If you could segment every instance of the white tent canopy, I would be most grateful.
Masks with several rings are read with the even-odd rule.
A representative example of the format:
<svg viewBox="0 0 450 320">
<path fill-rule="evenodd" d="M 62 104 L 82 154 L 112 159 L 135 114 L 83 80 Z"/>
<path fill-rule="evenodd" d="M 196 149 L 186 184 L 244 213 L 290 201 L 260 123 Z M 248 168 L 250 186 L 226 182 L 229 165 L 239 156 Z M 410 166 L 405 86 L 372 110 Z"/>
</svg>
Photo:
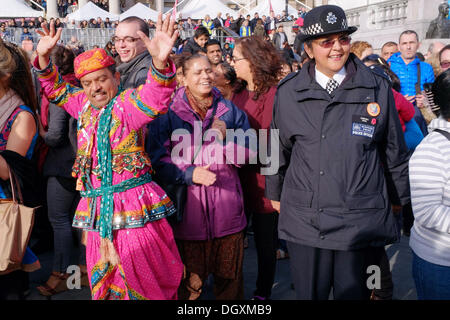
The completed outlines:
<svg viewBox="0 0 450 320">
<path fill-rule="evenodd" d="M 154 21 L 157 21 L 158 16 L 158 12 L 149 8 L 149 7 L 139 2 L 120 15 L 120 20 L 122 20 L 128 17 L 133 16 L 140 17 L 138 18 L 145 19 L 150 19 Z"/>
<path fill-rule="evenodd" d="M 227 12 L 232 16 L 237 17 L 237 12 L 228 7 L 219 0 L 207 0 L 209 1 L 201 0 L 192 0 L 183 6 L 181 10 L 177 7 L 177 19 L 181 12 L 183 19 L 187 19 L 189 16 L 193 19 L 203 19 L 207 15 L 211 16 L 212 21 L 217 15 L 221 11 L 223 20 Z M 168 13 L 172 13 L 171 9 Z"/>
<path fill-rule="evenodd" d="M 114 14 L 112 14 L 102 9 L 96 5 L 91 2 L 88 2 L 82 7 L 76 11 L 68 15 L 67 16 L 68 21 L 74 20 L 78 22 L 81 21 L 85 20 L 89 20 L 93 18 L 96 19 L 99 17 L 103 20 L 107 18 L 114 21 L 119 20 L 119 16 Z"/>
<path fill-rule="evenodd" d="M 265 0 L 260 2 L 260 4 L 250 10 L 249 14 L 250 14 L 253 19 L 254 13 L 258 13 L 260 17 L 263 15 L 269 16 L 270 14 L 270 7 L 269 0 Z M 275 15 L 282 14 L 282 11 L 286 9 L 284 0 L 271 0 L 272 7 L 275 14 Z M 297 11 L 293 6 L 289 5 L 288 6 L 288 15 L 294 15 L 294 17 L 297 17 Z"/>
<path fill-rule="evenodd" d="M 26 4 L 25 4 L 23 0 L 9 0 L 8 3 L 1 3 L 2 7 L 0 11 L 0 17 L 3 18 L 27 17 L 37 17 L 45 15 L 44 11 L 38 11 L 33 9 Z"/>
</svg>

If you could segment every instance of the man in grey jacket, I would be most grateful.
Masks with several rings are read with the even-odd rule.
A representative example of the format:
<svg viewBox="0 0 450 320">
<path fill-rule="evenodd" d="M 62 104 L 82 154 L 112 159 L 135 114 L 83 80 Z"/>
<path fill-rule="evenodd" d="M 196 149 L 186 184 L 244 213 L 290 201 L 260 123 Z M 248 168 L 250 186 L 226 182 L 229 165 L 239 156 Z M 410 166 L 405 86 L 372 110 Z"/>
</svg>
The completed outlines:
<svg viewBox="0 0 450 320">
<path fill-rule="evenodd" d="M 113 39 L 115 46 L 120 58 L 121 62 L 117 69 L 121 76 L 121 84 L 124 89 L 135 88 L 145 83 L 147 77 L 147 73 L 151 62 L 151 57 L 143 42 L 138 36 L 137 31 L 141 31 L 149 37 L 149 29 L 147 23 L 138 17 L 133 16 L 125 19 L 120 22 L 115 31 L 115 35 Z"/>
<path fill-rule="evenodd" d="M 369 299 L 371 289 L 377 289 L 381 281 L 380 264 L 385 245 L 395 242 L 399 239 L 399 234 L 391 208 L 391 204 L 402 205 L 409 202 L 408 161 L 409 157 L 390 85 L 385 76 L 365 67 L 350 51 L 351 35 L 357 28 L 348 26 L 344 11 L 338 6 L 326 5 L 312 9 L 306 16 L 302 38 L 307 53 L 312 60 L 305 65 L 299 73 L 293 73 L 280 82 L 274 104 L 271 128 L 279 130 L 279 169 L 277 174 L 266 177 L 266 196 L 280 212 L 279 223 L 279 237 L 287 241 L 293 280 L 298 299 L 328 299 L 332 287 L 334 299 Z"/>
<path fill-rule="evenodd" d="M 273 38 L 273 42 L 277 50 L 282 50 L 284 47 L 284 43 L 288 41 L 288 39 L 286 34 L 284 31 L 284 27 L 281 23 L 277 28 L 277 32 L 275 34 Z"/>
</svg>

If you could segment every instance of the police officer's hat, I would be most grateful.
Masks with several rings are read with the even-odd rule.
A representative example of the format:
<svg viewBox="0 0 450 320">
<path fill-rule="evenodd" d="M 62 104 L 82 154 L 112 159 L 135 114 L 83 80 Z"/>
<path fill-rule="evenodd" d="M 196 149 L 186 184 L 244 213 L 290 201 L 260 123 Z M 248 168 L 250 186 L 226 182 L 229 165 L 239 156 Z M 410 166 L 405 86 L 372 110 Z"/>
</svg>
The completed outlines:
<svg viewBox="0 0 450 320">
<path fill-rule="evenodd" d="M 347 19 L 344 11 L 341 7 L 333 5 L 322 5 L 314 8 L 307 13 L 304 19 L 303 29 L 299 37 L 301 41 L 315 38 L 326 35 L 337 33 L 345 32 L 350 34 L 356 31 L 358 27 L 352 26 L 348 27 Z"/>
</svg>

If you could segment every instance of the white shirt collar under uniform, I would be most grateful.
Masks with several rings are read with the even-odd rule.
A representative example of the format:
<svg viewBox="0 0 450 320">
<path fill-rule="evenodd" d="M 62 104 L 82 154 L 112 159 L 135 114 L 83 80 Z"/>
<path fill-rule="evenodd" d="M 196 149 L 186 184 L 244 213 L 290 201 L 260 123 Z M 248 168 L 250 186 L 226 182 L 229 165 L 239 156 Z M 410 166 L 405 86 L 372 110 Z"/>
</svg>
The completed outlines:
<svg viewBox="0 0 450 320">
<path fill-rule="evenodd" d="M 330 78 L 321 72 L 316 68 L 315 69 L 315 79 L 319 84 L 322 88 L 326 89 L 326 86 Z M 335 80 L 341 85 L 346 76 L 346 71 L 345 66 L 343 66 L 340 71 L 333 76 L 334 81 Z"/>
</svg>

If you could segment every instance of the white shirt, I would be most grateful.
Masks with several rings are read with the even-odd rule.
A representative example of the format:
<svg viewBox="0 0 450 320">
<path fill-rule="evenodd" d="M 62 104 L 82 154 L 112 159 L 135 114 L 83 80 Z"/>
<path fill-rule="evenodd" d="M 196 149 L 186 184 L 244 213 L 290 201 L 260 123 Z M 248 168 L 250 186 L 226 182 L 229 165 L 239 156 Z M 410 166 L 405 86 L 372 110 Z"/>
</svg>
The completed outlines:
<svg viewBox="0 0 450 320">
<path fill-rule="evenodd" d="M 271 18 L 270 26 L 270 30 L 275 30 L 275 19 L 273 18 Z"/>
<path fill-rule="evenodd" d="M 284 33 L 285 32 L 281 32 L 279 33 L 280 37 L 280 49 L 283 49 L 284 45 L 284 42 L 287 41 L 286 37 Z"/>
<path fill-rule="evenodd" d="M 315 70 L 315 79 L 319 84 L 322 88 L 326 89 L 327 84 L 330 79 L 330 78 L 321 72 L 316 67 Z M 346 70 L 344 65 L 340 71 L 333 76 L 334 81 L 335 80 L 341 85 L 346 76 Z"/>
</svg>

